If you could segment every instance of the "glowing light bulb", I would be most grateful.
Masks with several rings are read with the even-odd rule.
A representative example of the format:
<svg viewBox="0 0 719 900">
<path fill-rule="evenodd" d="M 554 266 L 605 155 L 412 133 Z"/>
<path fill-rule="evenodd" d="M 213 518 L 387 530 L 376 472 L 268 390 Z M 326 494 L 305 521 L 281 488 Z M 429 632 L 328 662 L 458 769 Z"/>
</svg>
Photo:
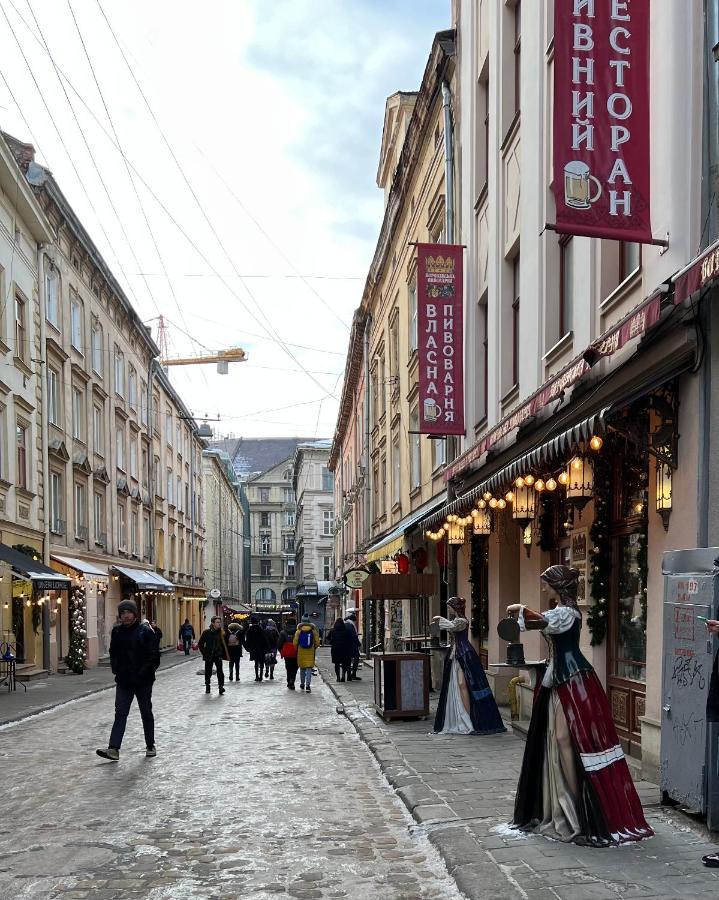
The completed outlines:
<svg viewBox="0 0 719 900">
<path fill-rule="evenodd" d="M 526 485 L 531 487 L 535 482 L 535 477 L 530 474 L 526 476 L 525 477 L 524 481 Z"/>
<path fill-rule="evenodd" d="M 590 443 L 590 448 L 594 451 L 599 451 L 603 446 L 604 441 L 600 436 L 596 435 L 591 438 Z"/>
<path fill-rule="evenodd" d="M 506 500 L 502 498 L 503 499 L 499 499 L 497 503 L 497 507 L 502 510 L 506 508 L 507 504 Z"/>
<path fill-rule="evenodd" d="M 566 486 L 569 482 L 569 476 L 567 472 L 563 471 L 558 477 L 559 484 Z"/>
<path fill-rule="evenodd" d="M 525 485 L 525 479 L 521 476 L 519 476 L 515 481 L 515 486 L 519 489 L 523 488 Z"/>
<path fill-rule="evenodd" d="M 572 461 L 571 465 L 573 469 L 578 470 L 582 468 L 583 466 L 583 462 L 581 458 L 579 457 L 575 457 Z"/>
<path fill-rule="evenodd" d="M 491 492 L 485 492 L 483 496 L 483 499 L 488 502 L 490 502 L 492 498 L 492 496 Z"/>
<path fill-rule="evenodd" d="M 497 508 L 498 504 L 498 502 L 496 498 L 492 497 L 489 501 L 489 505 L 491 509 L 493 509 Z"/>
<path fill-rule="evenodd" d="M 553 478 L 549 478 L 546 483 L 546 489 L 551 492 L 555 491 L 557 487 L 557 481 Z"/>
<path fill-rule="evenodd" d="M 536 491 L 542 493 L 545 489 L 545 482 L 541 479 L 537 479 L 534 486 Z"/>
<path fill-rule="evenodd" d="M 510 490 L 506 493 L 505 498 L 505 499 L 508 503 L 512 503 L 514 500 L 514 496 L 515 498 L 514 492 Z"/>
<path fill-rule="evenodd" d="M 482 499 L 478 502 L 478 505 L 479 509 L 486 509 L 487 505 L 487 504 L 486 500 Z"/>
</svg>

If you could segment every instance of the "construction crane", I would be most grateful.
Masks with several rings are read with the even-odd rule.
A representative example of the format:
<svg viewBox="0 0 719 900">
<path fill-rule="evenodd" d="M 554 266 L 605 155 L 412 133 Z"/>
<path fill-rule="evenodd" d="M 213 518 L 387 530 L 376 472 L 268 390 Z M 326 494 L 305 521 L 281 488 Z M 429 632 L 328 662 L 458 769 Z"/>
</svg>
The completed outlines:
<svg viewBox="0 0 719 900">
<path fill-rule="evenodd" d="M 160 364 L 164 367 L 170 366 L 189 365 L 202 365 L 212 363 L 217 363 L 217 370 L 219 374 L 228 374 L 228 364 L 230 363 L 247 361 L 247 354 L 244 349 L 237 347 L 222 350 L 214 354 L 188 357 L 166 358 L 160 360 Z"/>
</svg>

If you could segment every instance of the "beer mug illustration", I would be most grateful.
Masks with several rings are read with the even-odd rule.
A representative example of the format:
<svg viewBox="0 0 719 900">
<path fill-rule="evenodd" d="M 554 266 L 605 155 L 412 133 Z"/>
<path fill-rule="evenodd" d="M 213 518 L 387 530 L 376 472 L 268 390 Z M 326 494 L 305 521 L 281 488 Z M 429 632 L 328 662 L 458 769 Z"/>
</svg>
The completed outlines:
<svg viewBox="0 0 719 900">
<path fill-rule="evenodd" d="M 424 418 L 426 422 L 435 422 L 439 420 L 441 414 L 441 410 L 432 397 L 424 400 Z"/>
<path fill-rule="evenodd" d="M 565 192 L 565 202 L 568 207 L 587 210 L 602 197 L 602 186 L 598 179 L 592 175 L 589 166 L 584 162 L 576 160 L 565 165 L 564 170 Z M 592 184 L 596 186 L 596 193 L 592 195 L 591 190 Z"/>
</svg>

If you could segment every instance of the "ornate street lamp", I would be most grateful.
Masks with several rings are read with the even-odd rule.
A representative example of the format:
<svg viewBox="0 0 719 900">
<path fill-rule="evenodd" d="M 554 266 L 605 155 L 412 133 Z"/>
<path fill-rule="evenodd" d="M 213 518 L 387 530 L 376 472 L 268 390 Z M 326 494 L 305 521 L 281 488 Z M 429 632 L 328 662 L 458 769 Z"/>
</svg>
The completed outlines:
<svg viewBox="0 0 719 900">
<path fill-rule="evenodd" d="M 668 530 L 670 516 L 672 509 L 672 471 L 671 466 L 657 460 L 656 473 L 656 509 L 662 518 L 664 529 Z"/>
<path fill-rule="evenodd" d="M 484 507 L 483 509 L 477 509 L 472 512 L 473 524 L 473 534 L 479 536 L 487 536 L 491 534 L 492 530 L 492 519 L 490 511 Z"/>
<path fill-rule="evenodd" d="M 579 455 L 571 459 L 568 465 L 567 472 L 568 479 L 566 484 L 567 498 L 581 512 L 593 495 L 594 487 L 594 477 L 592 465 L 587 457 Z"/>
<path fill-rule="evenodd" d="M 536 512 L 536 493 L 531 487 L 527 487 L 525 482 L 522 486 L 515 488 L 512 512 L 512 518 L 525 528 L 526 524 L 534 520 Z"/>
</svg>

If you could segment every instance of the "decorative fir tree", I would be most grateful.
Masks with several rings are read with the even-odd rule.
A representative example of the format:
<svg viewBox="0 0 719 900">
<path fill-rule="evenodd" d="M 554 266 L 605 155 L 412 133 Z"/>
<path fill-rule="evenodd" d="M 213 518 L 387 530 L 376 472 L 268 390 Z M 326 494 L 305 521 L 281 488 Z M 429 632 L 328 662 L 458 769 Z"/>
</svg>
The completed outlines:
<svg viewBox="0 0 719 900">
<path fill-rule="evenodd" d="M 77 674 L 82 674 L 85 668 L 86 656 L 86 631 L 85 588 L 83 584 L 75 586 L 72 591 L 70 601 L 70 637 L 69 650 L 65 660 L 68 667 Z"/>
</svg>

